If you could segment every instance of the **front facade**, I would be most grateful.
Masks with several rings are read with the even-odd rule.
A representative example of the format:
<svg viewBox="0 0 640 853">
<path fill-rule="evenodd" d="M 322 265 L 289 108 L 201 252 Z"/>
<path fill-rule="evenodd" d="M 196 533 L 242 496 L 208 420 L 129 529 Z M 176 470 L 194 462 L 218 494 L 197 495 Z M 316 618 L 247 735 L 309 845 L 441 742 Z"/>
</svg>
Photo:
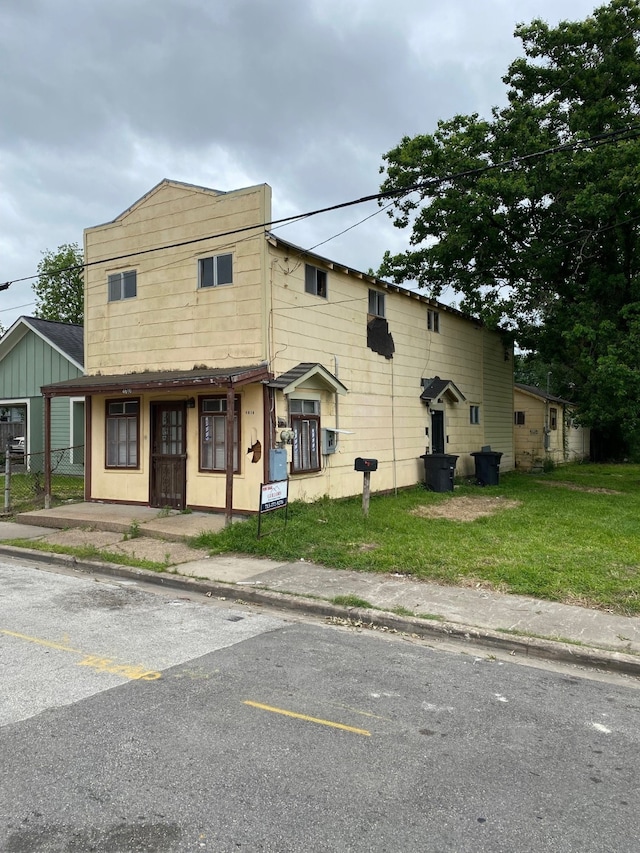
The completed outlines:
<svg viewBox="0 0 640 853">
<path fill-rule="evenodd" d="M 83 375 L 83 330 L 81 326 L 22 316 L 11 327 L 0 340 L 0 440 L 4 449 L 11 438 L 24 437 L 25 452 L 30 467 L 42 469 L 44 445 L 44 406 L 41 386 L 56 382 L 75 379 Z M 52 406 L 50 424 L 52 449 L 64 453 L 64 472 L 82 474 L 84 451 L 84 400 L 82 395 L 60 395 Z"/>
<path fill-rule="evenodd" d="M 576 423 L 571 402 L 545 392 L 533 386 L 515 383 L 514 392 L 514 436 L 515 464 L 517 468 L 524 470 L 543 468 L 547 461 L 556 465 L 588 459 L 590 455 L 590 430 Z"/>
<path fill-rule="evenodd" d="M 379 459 L 371 489 L 381 491 L 414 484 L 422 478 L 424 451 L 459 455 L 457 473 L 473 474 L 472 452 L 486 445 L 503 453 L 502 470 L 513 467 L 513 358 L 499 336 L 455 310 L 293 246 L 264 229 L 271 218 L 270 189 L 266 184 L 226 193 L 165 180 L 112 222 L 85 231 L 85 284 L 86 376 L 80 381 L 49 386 L 44 393 L 50 397 L 82 391 L 88 397 L 87 499 L 246 512 L 258 510 L 261 484 L 289 478 L 289 500 L 354 495 L 362 490 L 362 474 L 353 471 L 357 456 Z"/>
</svg>

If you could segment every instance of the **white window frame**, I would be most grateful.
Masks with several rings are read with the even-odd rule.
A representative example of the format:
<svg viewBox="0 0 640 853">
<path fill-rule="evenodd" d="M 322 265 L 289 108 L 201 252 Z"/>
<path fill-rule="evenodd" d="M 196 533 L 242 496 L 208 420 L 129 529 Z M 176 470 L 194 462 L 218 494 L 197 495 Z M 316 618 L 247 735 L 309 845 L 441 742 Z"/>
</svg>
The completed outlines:
<svg viewBox="0 0 640 853">
<path fill-rule="evenodd" d="M 433 309 L 427 309 L 427 330 L 436 333 L 440 333 L 440 311 Z"/>
<path fill-rule="evenodd" d="M 233 284 L 233 253 L 222 253 L 215 255 L 210 255 L 198 259 L 198 285 L 199 289 L 207 289 L 224 286 L 228 286 Z M 212 279 L 211 283 L 203 283 L 205 276 L 203 268 L 206 262 L 211 262 L 211 271 Z M 230 268 L 229 272 L 230 276 L 229 280 L 224 279 L 225 270 L 221 273 L 222 260 L 230 259 Z M 220 280 L 222 276 L 223 280 Z"/>
<path fill-rule="evenodd" d="M 373 289 L 369 289 L 368 294 L 368 314 L 376 317 L 385 318 L 386 314 L 386 302 L 385 298 L 386 294 L 380 291 Z"/>
<path fill-rule="evenodd" d="M 305 264 L 305 292 L 326 299 L 328 298 L 328 278 L 327 271 L 310 264 Z"/>
<path fill-rule="evenodd" d="M 111 302 L 121 301 L 137 297 L 137 270 L 134 269 L 108 274 L 108 301 Z M 130 280 L 133 275 L 134 292 L 127 294 L 127 276 Z"/>
<path fill-rule="evenodd" d="M 470 425 L 480 425 L 480 406 L 473 403 L 470 407 Z"/>
</svg>

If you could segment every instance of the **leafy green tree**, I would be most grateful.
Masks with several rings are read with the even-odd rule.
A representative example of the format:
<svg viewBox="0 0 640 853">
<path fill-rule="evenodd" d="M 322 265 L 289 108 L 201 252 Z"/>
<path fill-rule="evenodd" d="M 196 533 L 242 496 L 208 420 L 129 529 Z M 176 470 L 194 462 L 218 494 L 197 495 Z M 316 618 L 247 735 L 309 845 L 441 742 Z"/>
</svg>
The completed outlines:
<svg viewBox="0 0 640 853">
<path fill-rule="evenodd" d="M 33 287 L 36 295 L 36 305 L 35 316 L 42 319 L 82 325 L 84 310 L 84 292 L 83 253 L 77 243 L 60 245 L 56 251 L 48 250 L 42 253 L 43 257 L 38 266 L 38 278 Z"/>
<path fill-rule="evenodd" d="M 612 0 L 581 22 L 563 22 L 552 28 L 540 19 L 515 28 L 524 53 L 511 64 L 503 80 L 507 87 L 508 106 L 494 109 L 488 121 L 473 114 L 439 122 L 435 133 L 405 138 L 384 157 L 382 190 L 399 194 L 391 213 L 396 227 L 411 228 L 410 249 L 395 255 L 386 252 L 379 273 L 400 282 L 415 281 L 437 298 L 449 287 L 461 295 L 460 307 L 483 318 L 489 325 L 510 330 L 521 349 L 532 351 L 553 371 L 555 392 L 576 401 L 582 423 L 619 435 L 628 447 L 640 441 L 640 0 Z"/>
</svg>

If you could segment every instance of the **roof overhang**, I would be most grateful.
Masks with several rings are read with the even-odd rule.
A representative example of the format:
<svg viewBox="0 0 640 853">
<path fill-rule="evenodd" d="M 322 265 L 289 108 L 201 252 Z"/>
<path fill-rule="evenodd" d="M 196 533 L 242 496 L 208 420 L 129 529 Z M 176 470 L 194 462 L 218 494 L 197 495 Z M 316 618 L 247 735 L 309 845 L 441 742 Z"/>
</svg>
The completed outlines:
<svg viewBox="0 0 640 853">
<path fill-rule="evenodd" d="M 425 384 L 420 397 L 421 400 L 427 403 L 434 401 L 438 401 L 445 397 L 452 402 L 457 403 L 464 402 L 466 398 L 452 380 L 442 379 L 436 376 L 431 380 L 425 380 Z"/>
<path fill-rule="evenodd" d="M 279 389 L 286 395 L 295 392 L 299 386 L 304 384 L 311 380 L 318 382 L 329 391 L 343 395 L 347 394 L 347 388 L 331 373 L 319 363 L 302 363 L 269 382 L 270 387 Z"/>
<path fill-rule="evenodd" d="M 44 386 L 40 389 L 45 397 L 112 394 L 125 395 L 154 391 L 165 393 L 174 391 L 189 390 L 193 393 L 199 390 L 208 390 L 219 388 L 237 387 L 254 383 L 266 383 L 273 377 L 265 363 L 260 365 L 232 368 L 201 368 L 188 371 L 166 371 L 84 376 L 76 379 Z"/>
</svg>

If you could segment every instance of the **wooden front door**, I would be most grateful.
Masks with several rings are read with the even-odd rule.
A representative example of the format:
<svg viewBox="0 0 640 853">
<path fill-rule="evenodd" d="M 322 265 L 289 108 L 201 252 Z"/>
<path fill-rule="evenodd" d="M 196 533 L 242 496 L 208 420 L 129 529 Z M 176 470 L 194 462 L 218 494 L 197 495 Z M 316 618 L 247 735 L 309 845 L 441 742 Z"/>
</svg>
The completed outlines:
<svg viewBox="0 0 640 853">
<path fill-rule="evenodd" d="M 151 416 L 152 431 L 151 450 L 151 468 L 150 505 L 161 508 L 168 507 L 175 509 L 184 509 L 186 504 L 186 406 L 184 402 L 152 403 Z"/>
</svg>

